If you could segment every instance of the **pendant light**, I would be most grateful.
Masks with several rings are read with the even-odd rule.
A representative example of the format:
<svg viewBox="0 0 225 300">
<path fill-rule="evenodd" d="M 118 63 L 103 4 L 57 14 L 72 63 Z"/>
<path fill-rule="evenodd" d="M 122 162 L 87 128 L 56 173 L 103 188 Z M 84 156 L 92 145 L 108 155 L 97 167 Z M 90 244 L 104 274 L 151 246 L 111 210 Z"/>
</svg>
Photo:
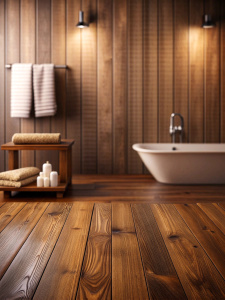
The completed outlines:
<svg viewBox="0 0 225 300">
<path fill-rule="evenodd" d="M 76 25 L 76 27 L 81 28 L 85 28 L 89 27 L 89 24 L 84 22 L 84 12 L 83 11 L 79 11 L 79 21 Z"/>
</svg>

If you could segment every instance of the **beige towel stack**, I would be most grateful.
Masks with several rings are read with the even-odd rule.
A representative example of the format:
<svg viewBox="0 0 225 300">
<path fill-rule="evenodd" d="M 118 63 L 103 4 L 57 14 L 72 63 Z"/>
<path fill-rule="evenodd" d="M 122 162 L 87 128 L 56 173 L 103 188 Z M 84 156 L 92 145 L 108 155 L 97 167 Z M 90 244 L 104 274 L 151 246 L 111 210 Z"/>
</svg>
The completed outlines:
<svg viewBox="0 0 225 300">
<path fill-rule="evenodd" d="M 15 133 L 12 138 L 12 142 L 15 144 L 59 144 L 61 141 L 61 134 L 59 133 L 42 133 L 44 134 L 38 133 Z"/>
<path fill-rule="evenodd" d="M 41 170 L 35 167 L 25 167 L 27 168 L 22 168 L 4 172 L 0 173 L 0 186 L 16 187 L 19 188 L 35 181 L 36 181 L 38 175 L 40 171 Z"/>
<path fill-rule="evenodd" d="M 37 117 L 54 116 L 56 113 L 57 107 L 55 99 L 55 88 L 54 69 L 54 65 L 52 64 L 43 64 L 41 65 L 33 65 L 33 79 L 34 95 L 34 99 L 35 117 Z"/>
<path fill-rule="evenodd" d="M 32 105 L 32 64 L 13 64 L 12 66 L 11 81 L 11 117 L 25 118 L 29 118 Z"/>
</svg>

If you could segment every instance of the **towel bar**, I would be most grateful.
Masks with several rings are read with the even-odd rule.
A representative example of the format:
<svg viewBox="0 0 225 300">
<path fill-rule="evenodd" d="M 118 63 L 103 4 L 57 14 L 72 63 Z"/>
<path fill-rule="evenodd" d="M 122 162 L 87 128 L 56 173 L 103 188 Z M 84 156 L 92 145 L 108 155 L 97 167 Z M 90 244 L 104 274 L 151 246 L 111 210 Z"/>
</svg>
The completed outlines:
<svg viewBox="0 0 225 300">
<path fill-rule="evenodd" d="M 67 67 L 67 65 L 55 65 L 54 67 L 57 69 L 66 69 Z M 12 66 L 12 64 L 7 64 L 6 63 L 5 68 L 10 69 Z"/>
</svg>

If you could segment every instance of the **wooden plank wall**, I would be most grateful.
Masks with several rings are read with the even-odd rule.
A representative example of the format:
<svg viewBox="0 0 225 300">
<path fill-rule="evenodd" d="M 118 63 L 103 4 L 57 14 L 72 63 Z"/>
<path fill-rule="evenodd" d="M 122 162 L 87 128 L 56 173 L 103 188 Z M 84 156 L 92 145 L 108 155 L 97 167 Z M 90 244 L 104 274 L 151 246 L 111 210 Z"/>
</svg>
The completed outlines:
<svg viewBox="0 0 225 300">
<path fill-rule="evenodd" d="M 169 129 L 170 113 L 175 112 L 183 114 L 185 125 L 184 142 L 225 142 L 225 6 L 222 0 L 79 0 L 0 0 L 0 143 L 9 142 L 14 132 L 61 132 L 63 137 L 76 139 L 73 151 L 73 173 L 95 173 L 138 174 L 146 172 L 136 152 L 132 151 L 132 144 L 140 142 L 170 142 Z M 10 117 L 11 70 L 3 68 L 5 64 L 17 62 L 68 64 L 68 70 L 56 70 L 56 88 L 58 111 L 55 117 L 20 119 Z M 34 164 L 40 167 L 48 158 L 53 164 L 53 169 L 58 169 L 58 156 L 46 152 L 41 154 L 37 152 L 22 154 L 22 166 Z M 205 12 L 211 14 L 216 22 L 216 28 L 207 30 L 201 29 L 202 17 Z M 75 27 L 78 17 L 78 13 L 81 7 L 85 14 L 85 21 L 90 23 L 89 28 L 81 30 Z M 0 171 L 7 169 L 7 155 L 0 151 Z"/>
</svg>

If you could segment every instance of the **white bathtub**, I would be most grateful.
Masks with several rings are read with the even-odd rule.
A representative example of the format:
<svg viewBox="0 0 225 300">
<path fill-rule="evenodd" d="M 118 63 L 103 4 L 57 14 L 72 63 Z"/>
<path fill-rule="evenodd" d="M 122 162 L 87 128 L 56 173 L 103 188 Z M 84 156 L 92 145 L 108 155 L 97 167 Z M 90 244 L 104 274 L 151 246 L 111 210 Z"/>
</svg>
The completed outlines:
<svg viewBox="0 0 225 300">
<path fill-rule="evenodd" d="M 225 144 L 173 144 L 165 143 L 151 144 L 146 143 L 142 144 L 134 144 L 133 149 L 137 151 L 141 159 L 149 171 L 155 178 L 159 182 L 171 184 L 225 184 Z"/>
</svg>

